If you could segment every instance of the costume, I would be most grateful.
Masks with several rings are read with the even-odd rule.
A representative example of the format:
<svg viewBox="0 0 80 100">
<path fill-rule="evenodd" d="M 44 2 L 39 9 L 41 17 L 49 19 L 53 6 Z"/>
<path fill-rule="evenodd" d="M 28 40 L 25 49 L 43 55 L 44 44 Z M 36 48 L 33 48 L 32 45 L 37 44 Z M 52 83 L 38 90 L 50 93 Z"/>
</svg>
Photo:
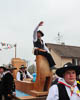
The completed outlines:
<svg viewBox="0 0 80 100">
<path fill-rule="evenodd" d="M 77 85 L 77 82 L 75 81 L 74 86 L 75 86 L 74 89 L 73 93 L 71 93 L 71 88 L 70 88 L 71 86 L 68 84 L 65 81 L 64 79 L 61 79 L 61 81 L 58 81 L 64 83 L 65 85 L 62 84 L 62 87 L 60 86 L 61 88 L 60 92 L 59 92 L 59 88 L 57 84 L 54 85 L 50 88 L 49 93 L 47 98 L 47 100 L 80 100 L 80 92 L 79 92 L 80 91 Z M 61 83 L 59 83 L 59 86 Z M 64 90 L 64 87 L 65 87 L 65 90 Z M 60 93 L 63 93 L 60 95 Z M 64 99 L 66 97 L 66 99 Z M 70 87 L 67 86 L 70 86 Z M 59 98 L 62 97 L 62 98 Z M 59 96 L 61 96 L 59 97 Z M 66 90 L 66 91 L 65 90 Z M 63 92 L 64 91 L 64 92 Z M 67 95 L 67 96 L 66 95 Z M 65 97 L 64 97 L 65 96 Z"/>
<path fill-rule="evenodd" d="M 39 24 L 34 31 L 33 38 L 34 52 L 35 55 L 41 55 L 46 57 L 49 63 L 50 67 L 50 69 L 53 69 L 55 64 L 55 63 L 52 57 L 49 52 L 49 51 L 44 42 L 44 41 L 37 38 L 37 31 L 39 27 Z M 38 32 L 39 32 L 39 31 L 38 30 Z M 42 36 L 43 36 L 43 35 L 42 34 Z M 41 50 L 40 51 L 40 49 L 41 49 Z M 44 50 L 46 51 L 43 51 Z"/>
<path fill-rule="evenodd" d="M 2 100 L 2 81 L 0 76 L 0 100 Z"/>
<path fill-rule="evenodd" d="M 58 78 L 56 78 L 56 79 L 52 81 L 51 86 L 58 83 Z"/>
<path fill-rule="evenodd" d="M 28 71 L 22 72 L 20 69 L 17 73 L 17 80 L 21 81 L 19 80 L 23 81 L 21 80 L 28 78 L 33 78 L 33 77 Z"/>
<path fill-rule="evenodd" d="M 13 93 L 14 91 L 15 93 L 15 85 L 13 77 L 10 71 L 6 71 L 3 73 L 2 82 L 2 94 L 4 95 L 5 99 L 6 100 L 11 100 L 10 96 L 9 98 L 8 95 L 8 94 L 12 95 Z"/>
<path fill-rule="evenodd" d="M 57 84 L 53 85 L 49 90 L 49 93 L 47 97 L 47 100 L 80 100 L 80 84 L 78 84 L 76 80 L 76 76 L 78 76 L 80 72 L 80 66 L 76 66 L 70 63 L 70 62 L 66 64 L 63 66 L 63 67 L 56 70 L 56 74 L 60 77 L 62 78 L 60 79 L 59 79 Z"/>
</svg>

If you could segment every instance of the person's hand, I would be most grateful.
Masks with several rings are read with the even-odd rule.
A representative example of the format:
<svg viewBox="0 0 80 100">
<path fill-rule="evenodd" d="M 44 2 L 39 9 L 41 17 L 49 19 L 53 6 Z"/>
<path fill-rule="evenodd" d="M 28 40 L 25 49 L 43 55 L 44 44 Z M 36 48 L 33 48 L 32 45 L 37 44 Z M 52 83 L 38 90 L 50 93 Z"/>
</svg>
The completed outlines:
<svg viewBox="0 0 80 100">
<path fill-rule="evenodd" d="M 16 92 L 13 92 L 13 95 L 16 96 Z"/>
<path fill-rule="evenodd" d="M 42 20 L 39 24 L 39 26 L 42 26 L 44 22 Z"/>
</svg>

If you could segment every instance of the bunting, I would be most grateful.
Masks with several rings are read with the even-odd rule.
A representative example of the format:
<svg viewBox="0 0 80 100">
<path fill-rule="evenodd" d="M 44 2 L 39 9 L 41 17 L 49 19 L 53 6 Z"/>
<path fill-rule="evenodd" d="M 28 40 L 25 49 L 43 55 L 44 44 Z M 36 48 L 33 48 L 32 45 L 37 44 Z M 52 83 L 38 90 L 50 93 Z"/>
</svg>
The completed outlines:
<svg viewBox="0 0 80 100">
<path fill-rule="evenodd" d="M 0 42 L 0 51 L 4 50 L 2 49 L 8 50 L 6 49 L 10 49 L 17 46 L 15 45 L 17 44 L 12 44 Z"/>
</svg>

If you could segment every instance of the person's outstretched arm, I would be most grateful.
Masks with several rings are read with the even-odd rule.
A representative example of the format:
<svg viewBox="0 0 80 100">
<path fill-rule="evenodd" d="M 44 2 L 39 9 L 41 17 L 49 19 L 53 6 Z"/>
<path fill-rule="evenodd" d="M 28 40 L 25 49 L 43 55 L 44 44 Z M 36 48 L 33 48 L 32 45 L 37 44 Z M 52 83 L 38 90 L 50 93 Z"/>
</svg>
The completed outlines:
<svg viewBox="0 0 80 100">
<path fill-rule="evenodd" d="M 33 79 L 33 76 L 27 71 L 28 76 L 32 79 Z"/>
<path fill-rule="evenodd" d="M 39 27 L 43 25 L 43 21 L 41 21 L 37 26 L 34 31 L 33 36 L 33 40 L 34 42 L 37 41 L 37 31 Z"/>
</svg>

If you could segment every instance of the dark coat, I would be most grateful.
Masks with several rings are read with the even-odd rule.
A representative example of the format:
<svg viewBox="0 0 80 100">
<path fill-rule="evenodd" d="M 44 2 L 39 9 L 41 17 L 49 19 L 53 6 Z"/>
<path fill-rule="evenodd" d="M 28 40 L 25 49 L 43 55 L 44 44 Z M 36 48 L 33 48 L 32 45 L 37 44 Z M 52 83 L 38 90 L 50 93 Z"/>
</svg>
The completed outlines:
<svg viewBox="0 0 80 100">
<path fill-rule="evenodd" d="M 2 88 L 3 84 L 2 86 L 2 80 L 0 80 L 0 100 L 2 100 L 2 92 L 3 94 Z"/>
<path fill-rule="evenodd" d="M 0 100 L 2 100 L 2 94 L 4 96 L 5 100 L 12 100 L 9 96 L 8 98 L 8 94 L 13 94 L 11 93 L 15 92 L 15 85 L 13 77 L 11 73 L 9 72 L 5 72 L 7 73 L 3 74 L 3 76 L 0 81 Z"/>
<path fill-rule="evenodd" d="M 14 79 L 11 73 L 9 72 L 8 72 L 4 75 L 3 74 L 2 82 L 3 87 L 2 85 L 2 87 L 3 91 L 2 89 L 4 95 L 5 93 L 6 95 L 8 94 L 12 94 L 15 90 L 15 86 Z"/>
</svg>

